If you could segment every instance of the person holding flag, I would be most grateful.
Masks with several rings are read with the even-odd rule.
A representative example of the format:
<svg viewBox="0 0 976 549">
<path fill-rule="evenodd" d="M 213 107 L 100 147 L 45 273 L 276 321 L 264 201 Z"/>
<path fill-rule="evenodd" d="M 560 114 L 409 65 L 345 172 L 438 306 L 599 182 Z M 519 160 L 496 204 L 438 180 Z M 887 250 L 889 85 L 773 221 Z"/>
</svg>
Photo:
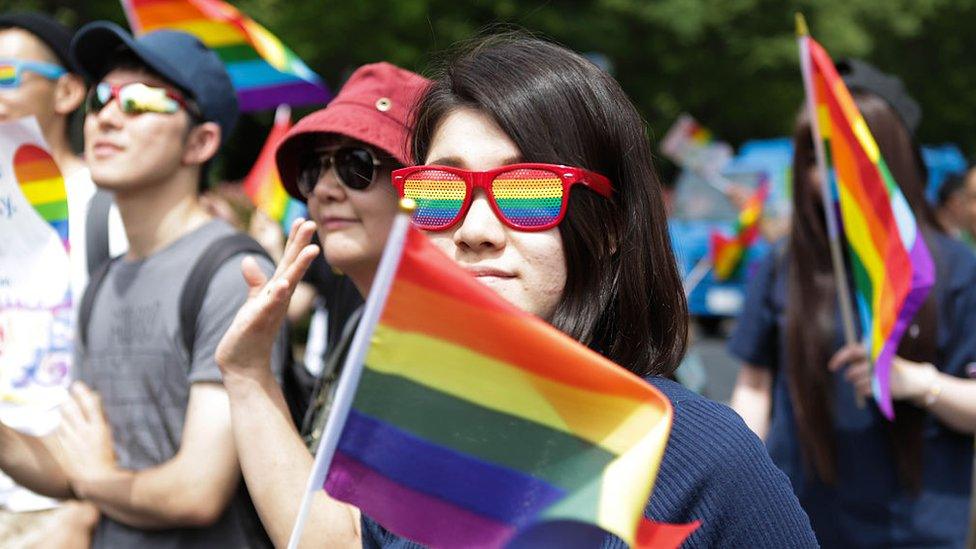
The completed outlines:
<svg viewBox="0 0 976 549">
<path fill-rule="evenodd" d="M 921 118 L 920 108 L 904 89 L 901 81 L 859 61 L 840 62 L 835 73 L 824 51 L 810 41 L 818 56 L 813 64 L 827 85 L 816 85 L 818 104 L 844 105 L 848 88 L 858 111 L 820 108 L 818 124 L 835 167 L 842 200 L 848 200 L 854 182 L 875 196 L 874 206 L 861 217 L 875 220 L 885 215 L 887 204 L 878 196 L 891 196 L 898 225 L 859 233 L 850 201 L 834 211 L 835 189 L 826 194 L 807 109 L 799 115 L 794 137 L 794 218 L 790 235 L 760 266 L 748 289 L 745 307 L 728 346 L 731 353 L 745 362 L 733 393 L 732 406 L 764 441 L 775 463 L 788 475 L 823 547 L 961 546 L 966 534 L 973 457 L 972 434 L 976 427 L 976 382 L 963 379 L 967 365 L 976 359 L 976 260 L 966 248 L 943 233 L 924 197 L 926 170 L 913 134 Z M 886 259 L 872 263 L 890 270 L 872 281 L 875 289 L 889 290 L 917 273 L 922 281 L 934 263 L 934 288 L 912 304 L 912 289 L 906 286 L 908 318 L 888 376 L 877 376 L 868 349 L 856 342 L 844 344 L 844 284 L 850 285 L 850 302 L 858 302 L 865 271 L 864 238 L 891 244 L 877 253 L 897 254 L 910 247 L 909 231 L 897 231 L 913 220 L 915 245 L 929 250 L 931 260 L 918 253 L 911 262 Z M 840 280 L 835 276 L 829 241 L 831 215 L 843 213 L 843 242 L 853 249 L 847 257 L 841 256 Z M 861 301 L 860 317 L 899 313 L 878 307 L 879 302 Z M 895 405 L 888 409 L 881 384 L 886 386 Z M 864 404 L 864 398 L 876 396 L 878 406 Z M 842 126 L 841 112 L 853 123 Z"/>
<path fill-rule="evenodd" d="M 445 208 L 417 209 L 413 222 L 428 233 L 432 242 L 467 271 L 517 307 L 548 322 L 654 386 L 671 400 L 675 420 L 651 498 L 642 515 L 671 524 L 701 522 L 688 541 L 702 546 L 815 547 L 814 535 L 784 477 L 775 469 L 757 439 L 729 409 L 700 397 L 665 378 L 674 371 L 684 351 L 688 311 L 667 233 L 661 187 L 654 172 L 645 126 L 633 105 L 613 79 L 584 58 L 555 44 L 518 35 L 487 37 L 456 53 L 421 101 L 413 141 L 413 157 L 429 166 L 403 170 L 409 173 L 437 169 L 481 177 L 484 171 L 504 172 L 507 165 L 530 162 L 561 164 L 590 183 L 575 186 L 560 207 L 524 219 L 515 212 L 502 213 L 481 190 Z M 251 438 L 250 444 L 272 446 L 277 438 L 266 418 L 255 419 L 257 406 L 268 400 L 268 336 L 284 315 L 290 293 L 318 250 L 310 243 L 312 223 L 295 225 L 277 274 L 269 280 L 243 265 L 252 292 L 216 353 L 233 403 L 238 399 L 238 439 Z M 366 516 L 354 526 L 344 506 L 320 491 L 312 500 L 304 541 L 372 547 L 415 547 Z M 348 273 L 362 291 L 371 287 L 375 273 L 349 258 Z M 315 199 L 328 197 L 337 184 L 324 177 L 314 186 Z M 282 454 L 296 452 L 297 436 L 275 448 Z M 280 397 L 276 399 L 278 429 L 287 428 Z M 531 181 L 522 180 L 526 191 L 536 192 Z M 604 542 L 618 546 L 622 541 L 608 536 Z M 281 170 L 286 187 L 290 176 Z"/>
</svg>

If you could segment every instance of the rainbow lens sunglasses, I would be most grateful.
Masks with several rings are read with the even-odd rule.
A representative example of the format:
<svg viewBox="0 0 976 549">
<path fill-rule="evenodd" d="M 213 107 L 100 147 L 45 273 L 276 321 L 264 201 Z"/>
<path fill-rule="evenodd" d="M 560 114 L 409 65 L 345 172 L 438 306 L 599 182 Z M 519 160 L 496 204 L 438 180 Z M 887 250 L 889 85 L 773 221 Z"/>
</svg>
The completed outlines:
<svg viewBox="0 0 976 549">
<path fill-rule="evenodd" d="M 121 110 L 127 114 L 157 113 L 164 114 L 172 114 L 177 112 L 181 106 L 194 117 L 200 118 L 199 110 L 191 104 L 178 92 L 162 87 L 153 87 L 140 82 L 136 82 L 118 85 L 102 82 L 92 87 L 87 96 L 86 105 L 87 112 L 94 114 L 99 112 L 113 99 L 117 99 Z"/>
<path fill-rule="evenodd" d="M 557 226 L 565 216 L 570 188 L 579 183 L 607 198 L 612 198 L 614 191 L 610 181 L 602 175 L 580 168 L 554 164 L 520 163 L 500 167 L 489 171 L 479 172 L 444 166 L 416 166 L 392 171 L 392 181 L 401 198 L 411 198 L 418 204 L 412 220 L 419 228 L 430 231 L 445 230 L 459 222 L 466 214 L 471 204 L 474 189 L 480 188 L 484 190 L 497 217 L 507 226 L 521 231 L 542 231 Z"/>
<path fill-rule="evenodd" d="M 39 75 L 49 80 L 55 80 L 67 73 L 66 69 L 58 65 L 42 62 L 5 58 L 0 60 L 0 89 L 7 88 L 18 88 L 21 84 L 24 71 L 28 71 Z"/>
</svg>

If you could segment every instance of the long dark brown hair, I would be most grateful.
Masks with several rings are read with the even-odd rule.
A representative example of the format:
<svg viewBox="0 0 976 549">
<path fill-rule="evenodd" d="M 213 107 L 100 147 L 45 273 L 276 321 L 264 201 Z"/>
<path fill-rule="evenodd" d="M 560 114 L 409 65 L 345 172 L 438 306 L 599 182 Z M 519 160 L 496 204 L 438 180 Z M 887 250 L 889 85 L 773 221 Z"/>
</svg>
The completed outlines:
<svg viewBox="0 0 976 549">
<path fill-rule="evenodd" d="M 833 375 L 826 369 L 834 348 L 837 307 L 837 291 L 832 269 L 824 211 L 819 191 L 809 175 L 815 159 L 808 118 L 802 113 L 799 117 L 794 137 L 795 149 L 793 162 L 794 186 L 794 213 L 789 243 L 786 318 L 788 381 L 801 446 L 806 463 L 825 483 L 835 483 L 837 479 L 835 460 Z M 925 170 L 918 150 L 905 126 L 884 100 L 872 93 L 854 92 L 853 96 L 875 140 L 890 171 L 914 213 L 922 235 L 933 250 L 932 232 L 942 230 L 924 196 Z M 921 451 L 923 411 L 914 406 L 896 403 L 896 421 L 888 426 L 899 479 L 906 488 L 917 492 L 921 482 Z M 898 348 L 898 356 L 914 361 L 935 362 L 937 353 L 935 296 L 932 291 Z"/>
<path fill-rule="evenodd" d="M 567 268 L 567 282 L 551 322 L 558 328 L 638 375 L 670 375 L 684 354 L 688 319 L 687 306 L 667 231 L 662 189 L 653 167 L 645 123 L 616 81 L 588 60 L 556 44 L 515 32 L 484 37 L 462 46 L 443 65 L 417 109 L 412 157 L 423 163 L 440 122 L 457 108 L 473 108 L 490 116 L 518 147 L 524 161 L 576 165 L 608 176 L 617 190 L 612 202 L 580 186 L 574 187 L 565 220 L 559 225 Z"/>
</svg>

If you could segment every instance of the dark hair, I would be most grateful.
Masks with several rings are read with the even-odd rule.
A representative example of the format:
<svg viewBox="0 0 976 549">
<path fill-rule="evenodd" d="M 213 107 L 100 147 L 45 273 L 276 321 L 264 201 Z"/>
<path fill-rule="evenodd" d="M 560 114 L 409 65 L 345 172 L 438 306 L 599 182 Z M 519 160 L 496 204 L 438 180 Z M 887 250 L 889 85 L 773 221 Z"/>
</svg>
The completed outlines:
<svg viewBox="0 0 976 549">
<path fill-rule="evenodd" d="M 788 383 L 793 402 L 794 416 L 805 461 L 824 482 L 836 483 L 835 448 L 833 425 L 833 375 L 826 369 L 834 344 L 837 321 L 836 288 L 832 268 L 824 210 L 820 195 L 808 174 L 815 161 L 809 121 L 804 111 L 799 117 L 794 136 L 795 150 L 793 161 L 794 187 L 794 215 L 789 239 L 788 292 L 786 308 Z M 866 122 L 888 168 L 915 215 L 921 234 L 934 254 L 932 233 L 942 230 L 924 196 L 925 180 L 919 152 L 904 124 L 886 102 L 872 93 L 854 91 L 852 95 Z M 925 412 L 912 405 L 895 403 L 896 421 L 888 425 L 895 462 L 901 482 L 911 490 L 919 490 L 921 483 L 921 450 L 922 422 Z M 933 291 L 913 320 L 918 329 L 909 329 L 898 348 L 898 356 L 917 361 L 935 362 L 937 318 Z"/>
<path fill-rule="evenodd" d="M 150 67 L 129 49 L 121 47 L 115 51 L 102 72 L 92 84 L 92 90 L 106 75 L 115 70 L 127 70 L 141 72 L 164 82 L 181 93 L 189 105 L 193 105 L 197 113 L 190 110 L 185 110 L 189 122 L 184 138 L 188 136 L 191 130 L 206 121 L 198 114 L 199 110 L 191 96 L 187 91 L 173 83 Z M 209 175 L 213 160 L 212 158 L 202 165 L 198 178 L 197 193 L 202 195 L 209 187 Z"/>
<path fill-rule="evenodd" d="M 612 201 L 582 187 L 574 187 L 565 220 L 559 225 L 567 269 L 566 287 L 551 320 L 556 327 L 638 375 L 671 375 L 685 350 L 688 318 L 687 305 L 667 231 L 661 186 L 653 168 L 645 123 L 616 81 L 588 60 L 556 44 L 515 32 L 484 37 L 461 47 L 442 68 L 417 108 L 412 154 L 419 163 L 425 159 L 437 128 L 446 116 L 458 108 L 473 108 L 490 116 L 518 147 L 524 161 L 576 165 L 606 175 L 612 182 L 617 193 Z"/>
<path fill-rule="evenodd" d="M 943 207 L 956 194 L 964 188 L 968 170 L 964 172 L 948 174 L 939 188 L 937 194 L 937 207 Z"/>
</svg>

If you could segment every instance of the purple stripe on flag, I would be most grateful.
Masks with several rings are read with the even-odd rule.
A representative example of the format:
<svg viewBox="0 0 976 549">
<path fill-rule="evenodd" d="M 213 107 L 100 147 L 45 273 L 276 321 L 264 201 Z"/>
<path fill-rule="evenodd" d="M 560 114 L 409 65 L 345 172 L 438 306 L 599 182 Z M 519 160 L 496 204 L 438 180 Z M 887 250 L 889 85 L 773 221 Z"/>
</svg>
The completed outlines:
<svg viewBox="0 0 976 549">
<path fill-rule="evenodd" d="M 905 331 L 926 300 L 935 280 L 935 267 L 929 249 L 919 230 L 909 254 L 913 270 L 911 287 L 904 301 L 894 325 L 875 363 L 875 372 L 874 379 L 877 384 L 879 400 L 878 405 L 885 417 L 894 420 L 894 411 L 890 391 L 890 371 L 897 348 Z"/>
<path fill-rule="evenodd" d="M 507 524 L 516 524 L 534 517 L 562 497 L 565 492 L 542 480 L 522 472 L 486 462 L 469 455 L 427 441 L 353 409 L 350 413 L 337 449 L 377 472 L 411 489 L 431 495 L 476 513 Z"/>
<path fill-rule="evenodd" d="M 304 81 L 296 81 L 292 83 L 279 86 L 251 88 L 236 90 L 241 112 L 248 112 L 275 108 L 280 105 L 287 104 L 294 107 L 303 106 L 321 106 L 328 102 L 332 97 L 329 91 Z"/>
<path fill-rule="evenodd" d="M 494 546 L 501 546 L 514 535 L 515 529 L 509 525 L 475 514 L 439 499 L 403 486 L 369 468 L 340 451 L 335 454 L 324 487 L 329 494 L 336 498 L 362 508 L 365 514 L 396 534 L 427 545 L 464 547 L 488 544 Z M 406 460 L 410 459 L 410 453 L 397 453 L 400 458 Z"/>
</svg>

